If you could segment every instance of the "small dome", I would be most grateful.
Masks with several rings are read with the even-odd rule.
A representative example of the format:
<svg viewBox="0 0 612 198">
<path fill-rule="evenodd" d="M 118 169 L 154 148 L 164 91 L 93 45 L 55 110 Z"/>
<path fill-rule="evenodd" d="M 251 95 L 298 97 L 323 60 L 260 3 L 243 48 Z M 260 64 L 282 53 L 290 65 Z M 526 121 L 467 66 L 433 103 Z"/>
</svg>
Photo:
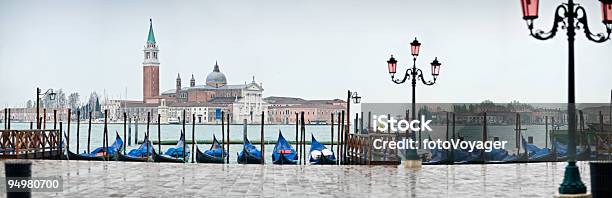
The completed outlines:
<svg viewBox="0 0 612 198">
<path fill-rule="evenodd" d="M 220 72 L 219 67 L 217 63 L 216 62 L 214 68 L 213 72 L 209 73 L 206 78 L 206 85 L 216 87 L 221 87 L 226 85 L 228 83 L 224 74 Z"/>
</svg>

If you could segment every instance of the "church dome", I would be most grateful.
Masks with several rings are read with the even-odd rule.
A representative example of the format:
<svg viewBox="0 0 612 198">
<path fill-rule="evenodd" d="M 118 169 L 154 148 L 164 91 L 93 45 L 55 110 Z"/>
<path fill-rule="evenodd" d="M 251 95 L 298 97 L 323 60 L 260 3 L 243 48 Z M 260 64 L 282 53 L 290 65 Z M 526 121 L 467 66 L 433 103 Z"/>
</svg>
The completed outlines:
<svg viewBox="0 0 612 198">
<path fill-rule="evenodd" d="M 206 85 L 216 87 L 221 87 L 226 85 L 227 83 L 226 76 L 222 73 L 220 72 L 219 67 L 217 63 L 216 62 L 213 71 L 214 72 L 209 73 L 206 78 Z"/>
</svg>

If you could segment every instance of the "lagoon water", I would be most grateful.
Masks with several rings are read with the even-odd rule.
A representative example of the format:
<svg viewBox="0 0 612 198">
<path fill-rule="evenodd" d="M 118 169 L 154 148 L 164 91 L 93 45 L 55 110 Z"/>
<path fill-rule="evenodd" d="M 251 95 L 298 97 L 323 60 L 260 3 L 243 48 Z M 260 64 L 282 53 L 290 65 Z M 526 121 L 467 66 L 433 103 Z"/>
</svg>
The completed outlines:
<svg viewBox="0 0 612 198">
<path fill-rule="evenodd" d="M 493 140 L 494 137 L 498 137 L 502 141 L 508 141 L 505 148 L 511 153 L 517 152 L 515 141 L 515 134 L 514 125 L 509 126 L 488 126 L 488 140 Z M 291 141 L 295 140 L 296 125 L 265 125 L 264 128 L 265 133 L 264 137 L 265 141 L 274 141 L 277 139 L 279 130 L 282 131 L 285 138 Z M 525 125 L 521 127 L 528 129 L 522 132 L 526 140 L 528 136 L 533 136 L 534 144 L 543 148 L 546 144 L 546 133 L 544 125 Z M 310 141 L 310 135 L 313 134 L 318 141 L 325 142 L 329 142 L 331 139 L 330 125 L 306 125 L 306 140 Z M 198 140 L 212 140 L 213 134 L 221 141 L 221 125 L 195 125 L 195 135 Z M 455 126 L 456 137 L 462 136 L 467 140 L 482 140 L 482 126 Z M 161 140 L 177 140 L 180 136 L 182 125 L 161 125 Z M 91 135 L 91 150 L 102 145 L 102 139 L 104 124 L 92 124 Z M 430 135 L 432 139 L 446 139 L 446 125 L 442 126 L 432 126 L 433 132 L 421 132 L 421 138 L 426 140 Z M 80 138 L 79 152 L 87 151 L 87 135 L 88 127 L 87 123 L 80 123 Z M 260 139 L 261 125 L 247 125 L 247 138 L 252 141 Z M 243 125 L 230 125 L 230 139 L 233 141 L 238 140 L 242 140 L 243 134 Z M 109 140 L 111 144 L 115 137 L 115 131 L 119 133 L 123 139 L 123 124 L 108 124 L 109 135 Z M 77 124 L 72 122 L 70 136 L 70 150 L 76 152 Z M 235 163 L 236 153 L 242 149 L 242 145 L 233 143 L 230 147 L 230 163 Z M 157 125 L 150 125 L 149 127 L 152 140 L 157 141 L 158 138 Z M 11 123 L 11 129 L 29 129 L 29 123 Z M 140 124 L 138 130 L 139 141 L 143 139 L 147 128 L 145 124 Z M 185 125 L 186 133 L 186 140 L 192 140 L 192 125 Z M 129 150 L 138 146 L 134 143 L 135 131 L 135 126 L 132 126 L 132 134 L 131 145 L 127 149 Z M 266 158 L 270 158 L 274 144 L 266 144 Z M 336 143 L 338 133 L 337 126 L 334 126 L 334 143 Z M 211 145 L 203 145 L 198 145 L 201 150 L 208 149 Z M 53 128 L 53 123 L 47 123 L 46 128 Z M 163 145 L 161 150 L 165 150 L 171 145 Z M 68 127 L 64 123 L 63 129 L 65 133 Z M 271 163 L 271 160 L 266 160 L 267 163 Z M 449 134 L 453 133 L 450 129 Z M 308 151 L 309 146 L 305 147 Z"/>
</svg>

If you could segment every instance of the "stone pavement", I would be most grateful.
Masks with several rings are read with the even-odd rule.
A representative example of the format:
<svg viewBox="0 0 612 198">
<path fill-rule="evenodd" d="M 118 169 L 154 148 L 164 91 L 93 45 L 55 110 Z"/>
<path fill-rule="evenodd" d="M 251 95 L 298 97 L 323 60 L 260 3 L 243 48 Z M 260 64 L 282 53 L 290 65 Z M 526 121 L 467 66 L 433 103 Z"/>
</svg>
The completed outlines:
<svg viewBox="0 0 612 198">
<path fill-rule="evenodd" d="M 33 193 L 34 197 L 58 196 L 73 197 L 278 197 L 282 196 L 299 197 L 551 197 L 557 192 L 557 188 L 562 179 L 565 163 L 500 164 L 490 165 L 436 165 L 424 166 L 417 170 L 404 169 L 393 166 L 322 166 L 308 165 L 304 166 L 286 165 L 239 165 L 147 163 L 131 162 L 103 162 L 35 160 L 32 166 L 32 177 L 61 176 L 64 181 L 63 193 Z M 590 190 L 588 163 L 580 162 L 579 166 L 583 180 Z M 4 175 L 4 164 L 0 168 L 0 174 Z M 6 196 L 3 192 L 0 196 Z"/>
</svg>

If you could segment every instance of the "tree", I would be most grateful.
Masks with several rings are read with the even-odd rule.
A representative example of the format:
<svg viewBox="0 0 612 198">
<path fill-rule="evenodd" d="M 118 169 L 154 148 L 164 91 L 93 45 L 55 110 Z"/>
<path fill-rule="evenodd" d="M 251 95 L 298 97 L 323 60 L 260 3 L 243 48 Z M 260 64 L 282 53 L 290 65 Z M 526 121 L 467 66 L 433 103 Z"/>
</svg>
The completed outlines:
<svg viewBox="0 0 612 198">
<path fill-rule="evenodd" d="M 32 100 L 28 100 L 26 104 L 26 108 L 33 108 L 33 104 Z"/>
<path fill-rule="evenodd" d="M 97 93 L 96 92 L 92 92 L 90 95 L 88 103 L 89 111 L 93 112 L 93 117 L 96 118 L 97 118 L 97 108 L 96 110 L 97 104 L 96 106 L 99 97 Z"/>
<path fill-rule="evenodd" d="M 57 101 L 57 106 L 55 107 L 64 108 L 65 108 L 67 104 L 67 101 L 66 96 L 63 90 L 61 89 L 59 89 L 57 93 L 56 99 Z"/>
<path fill-rule="evenodd" d="M 90 95 L 88 102 L 88 104 L 90 107 L 94 107 L 99 96 L 98 95 L 96 92 L 92 92 Z M 91 110 L 93 111 L 96 110 L 92 108 Z"/>
<path fill-rule="evenodd" d="M 101 106 L 100 105 L 99 100 L 97 97 L 95 104 L 95 111 L 100 112 L 101 112 Z"/>
<path fill-rule="evenodd" d="M 71 109 L 78 109 L 80 105 L 80 96 L 76 91 L 75 93 L 71 93 L 68 97 L 68 104 Z"/>
</svg>

